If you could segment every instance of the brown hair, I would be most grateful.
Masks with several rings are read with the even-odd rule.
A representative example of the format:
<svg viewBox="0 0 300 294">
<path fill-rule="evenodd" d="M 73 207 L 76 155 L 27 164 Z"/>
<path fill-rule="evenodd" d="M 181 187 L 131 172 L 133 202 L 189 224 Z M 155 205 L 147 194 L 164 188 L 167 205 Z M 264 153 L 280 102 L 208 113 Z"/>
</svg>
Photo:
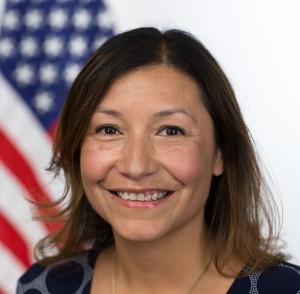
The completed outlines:
<svg viewBox="0 0 300 294">
<path fill-rule="evenodd" d="M 80 167 L 80 149 L 91 117 L 98 104 L 112 83 L 121 75 L 133 69 L 150 65 L 163 64 L 175 67 L 194 78 L 203 92 L 203 101 L 214 123 L 216 142 L 222 153 L 225 169 L 221 176 L 213 178 L 210 192 L 205 209 L 205 219 L 210 234 L 215 241 L 214 260 L 217 268 L 220 272 L 234 252 L 254 270 L 261 270 L 283 261 L 284 255 L 276 250 L 277 238 L 273 227 L 277 210 L 260 168 L 253 141 L 244 121 L 232 88 L 224 72 L 210 53 L 199 41 L 187 33 L 176 30 L 161 32 L 154 28 L 138 28 L 113 37 L 97 50 L 79 74 L 72 86 L 63 108 L 54 142 L 54 150 L 50 169 L 57 174 L 62 170 L 66 179 L 64 195 L 52 206 L 59 206 L 68 199 L 68 204 L 58 216 L 52 218 L 53 221 L 63 218 L 65 223 L 59 232 L 48 236 L 38 244 L 36 250 L 41 262 L 48 263 L 73 255 L 86 246 L 97 249 L 113 242 L 111 227 L 96 213 L 87 200 L 82 185 Z M 57 246 L 59 250 L 56 256 L 47 257 L 46 251 L 49 246 Z M 266 233 L 262 234 L 262 226 Z"/>
</svg>

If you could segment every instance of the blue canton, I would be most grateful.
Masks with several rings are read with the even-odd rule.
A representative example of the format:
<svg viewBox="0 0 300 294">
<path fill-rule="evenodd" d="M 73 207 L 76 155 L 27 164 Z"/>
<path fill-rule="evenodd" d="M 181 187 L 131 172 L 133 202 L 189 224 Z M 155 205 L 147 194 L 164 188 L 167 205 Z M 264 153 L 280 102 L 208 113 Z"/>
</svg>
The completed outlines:
<svg viewBox="0 0 300 294">
<path fill-rule="evenodd" d="M 8 0 L 3 19 L 0 41 L 0 72 L 20 95 L 46 130 L 50 128 L 57 118 L 69 88 L 81 68 L 96 48 L 100 46 L 105 40 L 113 35 L 114 31 L 110 12 L 105 6 L 102 0 Z"/>
</svg>

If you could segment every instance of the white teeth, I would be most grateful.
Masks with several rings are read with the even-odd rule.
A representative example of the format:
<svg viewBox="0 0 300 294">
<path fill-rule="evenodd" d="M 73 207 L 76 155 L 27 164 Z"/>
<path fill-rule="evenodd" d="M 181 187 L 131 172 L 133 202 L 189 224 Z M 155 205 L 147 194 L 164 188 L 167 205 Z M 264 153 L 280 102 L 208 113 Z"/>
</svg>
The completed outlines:
<svg viewBox="0 0 300 294">
<path fill-rule="evenodd" d="M 157 192 L 156 194 L 155 192 L 151 197 L 152 200 L 157 200 L 158 196 Z"/>
<path fill-rule="evenodd" d="M 125 192 L 124 193 L 123 192 L 121 196 L 119 193 L 118 193 L 121 198 L 125 200 L 128 200 L 129 198 L 129 194 Z"/>
<path fill-rule="evenodd" d="M 124 200 L 139 201 L 154 201 L 158 199 L 160 199 L 167 195 L 167 192 L 156 192 L 152 193 L 152 192 L 141 193 L 125 192 L 117 192 L 118 196 Z"/>
<path fill-rule="evenodd" d="M 132 200 L 137 200 L 137 197 L 135 193 L 130 193 L 129 195 L 129 199 Z"/>
<path fill-rule="evenodd" d="M 136 199 L 139 201 L 145 201 L 145 197 L 144 194 L 140 193 L 138 194 Z"/>
</svg>

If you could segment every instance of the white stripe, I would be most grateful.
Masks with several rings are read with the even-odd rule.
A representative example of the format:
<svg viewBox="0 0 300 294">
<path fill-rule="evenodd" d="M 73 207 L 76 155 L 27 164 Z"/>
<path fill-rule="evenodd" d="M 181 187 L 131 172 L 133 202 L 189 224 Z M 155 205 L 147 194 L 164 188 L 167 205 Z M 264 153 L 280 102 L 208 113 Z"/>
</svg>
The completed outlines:
<svg viewBox="0 0 300 294">
<path fill-rule="evenodd" d="M 17 93 L 0 73 L 0 87 L 1 91 L 0 95 L 0 127 L 5 134 L 9 138 L 31 166 L 38 179 L 43 185 L 47 185 L 46 190 L 48 190 L 50 194 L 56 198 L 59 196 L 62 190 L 62 183 L 59 181 L 55 181 L 55 184 L 48 185 L 52 181 L 52 175 L 44 170 L 50 161 L 51 153 L 51 141 L 48 137 L 43 129 L 30 110 L 22 100 Z"/>
<path fill-rule="evenodd" d="M 0 287 L 4 290 L 6 294 L 12 294 L 16 293 L 16 288 L 17 282 L 20 277 L 25 271 L 25 269 L 6 247 L 2 245 L 1 240 L 0 243 L 0 254 L 1 258 L 0 275 Z"/>
<path fill-rule="evenodd" d="M 46 233 L 46 229 L 39 223 L 31 220 L 32 219 L 31 210 L 29 203 L 25 199 L 25 193 L 23 187 L 20 186 L 4 165 L 0 161 L 0 183 L 6 183 L 0 185 L 0 213 L 4 215 L 9 220 L 12 225 L 22 238 L 28 245 L 32 253 L 33 252 L 33 248 L 36 244 Z M 34 261 L 33 254 L 31 256 L 31 261 Z"/>
</svg>

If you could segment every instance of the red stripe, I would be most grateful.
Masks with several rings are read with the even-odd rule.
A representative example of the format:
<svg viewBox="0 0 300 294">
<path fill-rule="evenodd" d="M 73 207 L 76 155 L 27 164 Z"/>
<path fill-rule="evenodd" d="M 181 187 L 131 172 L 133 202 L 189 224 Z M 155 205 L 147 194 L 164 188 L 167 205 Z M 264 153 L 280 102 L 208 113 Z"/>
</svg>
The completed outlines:
<svg viewBox="0 0 300 294">
<path fill-rule="evenodd" d="M 29 249 L 27 245 L 23 239 L 20 235 L 3 215 L 0 212 L 0 239 L 7 248 L 12 251 L 13 255 L 14 253 L 18 259 L 23 263 L 26 268 L 29 267 L 30 264 Z"/>
<path fill-rule="evenodd" d="M 50 136 L 53 140 L 54 137 L 57 125 L 57 121 L 55 121 L 48 130 L 49 137 Z"/>
<path fill-rule="evenodd" d="M 0 289 L 0 294 L 7 294 L 3 291 L 5 290 L 2 290 L 1 286 Z"/>
<path fill-rule="evenodd" d="M 30 166 L 15 147 L 0 129 L 0 140 L 1 144 L 0 153 L 0 157 L 5 164 L 11 171 L 14 175 L 20 181 L 30 194 L 32 199 L 37 202 L 51 202 L 51 199 L 47 193 L 40 184 Z M 51 231 L 60 227 L 60 224 L 49 223 L 45 223 L 46 228 Z M 55 213 L 55 210 L 50 211 Z M 42 213 L 42 209 L 40 212 Z"/>
</svg>

